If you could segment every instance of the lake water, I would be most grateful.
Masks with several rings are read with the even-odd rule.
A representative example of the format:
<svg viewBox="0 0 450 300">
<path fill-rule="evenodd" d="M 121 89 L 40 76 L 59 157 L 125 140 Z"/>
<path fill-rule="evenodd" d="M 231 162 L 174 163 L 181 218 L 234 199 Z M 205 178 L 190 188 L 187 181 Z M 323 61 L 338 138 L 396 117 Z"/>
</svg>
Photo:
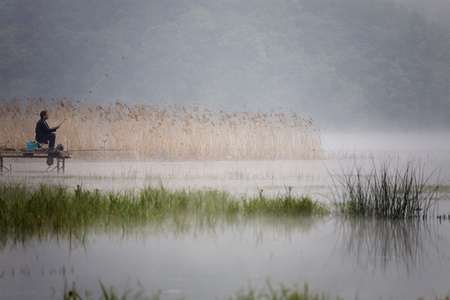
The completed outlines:
<svg viewBox="0 0 450 300">
<path fill-rule="evenodd" d="M 257 291 L 267 287 L 267 280 L 277 289 L 281 283 L 289 287 L 308 283 L 310 290 L 336 297 L 367 299 L 430 299 L 450 293 L 450 221 L 433 219 L 426 221 L 399 221 L 347 220 L 335 217 L 317 218 L 240 220 L 230 224 L 219 224 L 213 228 L 198 228 L 194 225 L 181 233 L 169 228 L 139 228 L 128 231 L 93 232 L 82 239 L 62 237 L 44 237 L 21 244 L 8 243 L 0 252 L 0 299 L 62 299 L 63 285 L 75 282 L 79 291 L 91 290 L 96 296 L 100 293 L 99 279 L 107 286 L 114 286 L 119 295 L 128 288 L 151 295 L 161 291 L 161 299 L 226 299 L 240 290 L 247 291 L 249 283 Z M 234 195 L 244 197 L 256 194 L 261 190 L 268 195 L 283 194 L 289 186 L 295 194 L 308 195 L 319 201 L 330 201 L 330 187 L 336 175 L 347 171 L 355 164 L 369 166 L 374 162 L 388 160 L 401 163 L 412 158 L 424 166 L 426 175 L 438 170 L 433 177 L 445 181 L 450 175 L 450 146 L 446 135 L 399 136 L 377 135 L 354 136 L 350 135 L 324 135 L 325 160 L 273 161 L 126 162 L 86 162 L 68 159 L 64 176 L 45 172 L 46 164 L 40 161 L 16 162 L 12 164 L 13 172 L 2 173 L 0 182 L 21 182 L 33 185 L 41 183 L 75 186 L 80 183 L 84 188 L 121 191 L 162 184 L 168 188 L 198 189 L 207 188 L 225 189 Z M 439 202 L 438 214 L 450 214 L 450 201 L 446 198 Z"/>
</svg>

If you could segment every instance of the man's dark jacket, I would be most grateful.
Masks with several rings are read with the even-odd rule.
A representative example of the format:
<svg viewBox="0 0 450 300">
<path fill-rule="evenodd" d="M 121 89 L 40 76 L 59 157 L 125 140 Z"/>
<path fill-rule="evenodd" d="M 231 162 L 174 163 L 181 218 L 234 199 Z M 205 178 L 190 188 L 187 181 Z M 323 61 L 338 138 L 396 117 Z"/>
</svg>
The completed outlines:
<svg viewBox="0 0 450 300">
<path fill-rule="evenodd" d="M 58 129 L 54 128 L 50 128 L 45 120 L 41 118 L 37 123 L 36 126 L 35 135 L 36 133 L 36 139 L 39 143 L 42 139 L 42 138 L 53 132 L 54 132 Z"/>
</svg>

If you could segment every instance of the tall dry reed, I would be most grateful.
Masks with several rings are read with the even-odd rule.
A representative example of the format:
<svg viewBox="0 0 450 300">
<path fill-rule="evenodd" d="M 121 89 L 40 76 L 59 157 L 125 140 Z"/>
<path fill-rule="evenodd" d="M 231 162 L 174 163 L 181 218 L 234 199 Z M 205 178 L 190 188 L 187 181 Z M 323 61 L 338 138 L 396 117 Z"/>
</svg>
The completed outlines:
<svg viewBox="0 0 450 300">
<path fill-rule="evenodd" d="M 322 153 L 322 144 L 319 132 L 315 129 L 312 118 L 304 118 L 292 111 L 286 112 L 280 109 L 273 109 L 267 112 L 229 111 L 215 111 L 195 105 L 190 106 L 174 105 L 137 104 L 132 106 L 119 102 L 105 106 L 83 103 L 73 110 L 77 103 L 67 99 L 60 100 L 54 99 L 48 100 L 40 99 L 22 99 L 0 100 L 0 146 L 19 149 L 24 148 L 28 140 L 34 140 L 34 129 L 41 110 L 46 109 L 50 114 L 49 124 L 54 127 L 67 118 L 57 133 L 57 142 L 79 154 L 93 153 L 86 150 L 105 150 L 102 154 L 110 157 L 114 155 L 129 154 L 142 159 L 154 157 L 162 157 L 166 159 L 294 159 L 319 157 Z M 106 149 L 121 149 L 114 152 Z"/>
</svg>

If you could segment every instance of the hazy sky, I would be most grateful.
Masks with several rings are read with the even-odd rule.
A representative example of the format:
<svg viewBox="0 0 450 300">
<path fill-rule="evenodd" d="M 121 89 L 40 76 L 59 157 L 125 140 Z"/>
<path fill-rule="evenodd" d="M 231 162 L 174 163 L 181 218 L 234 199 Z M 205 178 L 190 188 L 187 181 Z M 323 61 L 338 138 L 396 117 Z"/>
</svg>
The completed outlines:
<svg viewBox="0 0 450 300">
<path fill-rule="evenodd" d="M 275 5 L 272 1 L 153 1 L 135 0 L 127 2 L 113 1 L 77 2 L 39 0 L 31 3 L 24 1 L 5 1 L 0 4 L 2 31 L 0 39 L 4 59 L 0 60 L 1 98 L 24 97 L 64 98 L 79 100 L 88 94 L 88 100 L 93 103 L 113 103 L 117 100 L 133 103 L 176 103 L 188 105 L 195 103 L 217 108 L 236 109 L 269 109 L 273 107 L 292 109 L 303 115 L 309 115 L 330 127 L 355 121 L 356 126 L 376 126 L 395 121 L 407 127 L 413 118 L 417 127 L 446 121 L 446 97 L 450 94 L 449 63 L 445 61 L 450 48 L 443 45 L 430 45 L 422 51 L 424 37 L 409 37 L 410 22 L 400 19 L 405 14 L 392 8 L 379 15 L 369 9 L 374 2 L 366 1 L 367 9 L 342 0 L 337 6 L 331 1 L 284 1 Z M 449 1 L 437 1 L 397 0 L 422 11 L 432 19 L 440 19 L 442 14 L 450 12 Z M 117 62 L 121 62 L 92 93 L 87 94 Z M 399 25 L 405 27 L 405 36 L 398 32 Z M 139 41 L 143 42 L 132 52 L 128 53 Z M 419 66 L 429 60 L 435 64 Z M 409 55 L 403 53 L 405 47 L 409 47 Z M 427 32 L 427 28 L 412 33 Z M 398 42 L 408 40 L 404 45 Z"/>
</svg>

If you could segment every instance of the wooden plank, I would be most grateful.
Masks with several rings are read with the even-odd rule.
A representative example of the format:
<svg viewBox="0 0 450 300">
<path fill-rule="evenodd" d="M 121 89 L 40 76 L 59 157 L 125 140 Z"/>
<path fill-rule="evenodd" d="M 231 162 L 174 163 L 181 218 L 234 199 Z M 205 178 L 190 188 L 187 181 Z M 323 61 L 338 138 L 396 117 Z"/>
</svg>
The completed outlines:
<svg viewBox="0 0 450 300">
<path fill-rule="evenodd" d="M 0 151 L 0 172 L 3 172 L 3 170 L 12 171 L 4 166 L 4 158 L 14 158 L 12 159 L 29 158 L 31 159 L 36 158 L 47 158 L 51 156 L 58 161 L 56 165 L 52 170 L 55 170 L 64 172 L 65 166 L 65 159 L 70 159 L 71 157 L 69 152 L 65 151 L 61 151 L 54 153 L 49 153 L 45 151 Z M 48 170 L 52 167 L 49 166 Z"/>
<path fill-rule="evenodd" d="M 55 159 L 56 157 L 65 158 L 71 158 L 70 153 L 66 151 L 62 151 L 55 153 L 50 153 L 43 151 L 0 151 L 0 157 L 17 158 L 47 158 L 49 154 L 54 155 Z"/>
</svg>

